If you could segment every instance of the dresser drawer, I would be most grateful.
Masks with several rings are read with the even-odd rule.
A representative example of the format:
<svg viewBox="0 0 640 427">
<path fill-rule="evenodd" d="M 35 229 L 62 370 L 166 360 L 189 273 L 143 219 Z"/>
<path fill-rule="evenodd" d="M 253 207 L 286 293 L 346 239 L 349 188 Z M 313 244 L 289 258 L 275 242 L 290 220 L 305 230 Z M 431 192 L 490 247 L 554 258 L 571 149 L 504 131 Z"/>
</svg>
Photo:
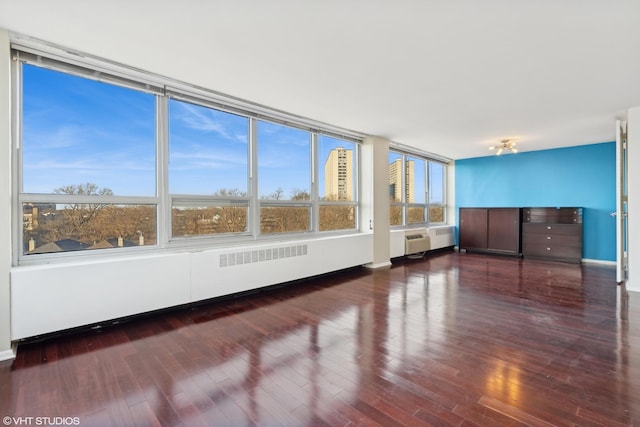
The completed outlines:
<svg viewBox="0 0 640 427">
<path fill-rule="evenodd" d="M 540 245 L 569 246 L 580 247 L 582 243 L 581 237 L 578 233 L 564 234 L 527 233 L 523 234 L 523 241 L 532 244 Z"/>
<path fill-rule="evenodd" d="M 558 244 L 549 244 L 544 241 L 537 241 L 525 240 L 523 243 L 523 254 L 525 257 L 548 258 L 567 260 L 578 262 L 581 260 L 582 254 L 582 249 L 580 244 L 576 245 Z"/>
<path fill-rule="evenodd" d="M 549 223 L 572 224 L 582 223 L 582 208 L 524 208 L 523 213 L 523 223 Z"/>
<path fill-rule="evenodd" d="M 581 236 L 582 232 L 582 226 L 579 224 L 562 224 L 540 223 L 525 223 L 523 226 L 523 235 L 530 234 L 559 235 L 577 235 Z"/>
</svg>

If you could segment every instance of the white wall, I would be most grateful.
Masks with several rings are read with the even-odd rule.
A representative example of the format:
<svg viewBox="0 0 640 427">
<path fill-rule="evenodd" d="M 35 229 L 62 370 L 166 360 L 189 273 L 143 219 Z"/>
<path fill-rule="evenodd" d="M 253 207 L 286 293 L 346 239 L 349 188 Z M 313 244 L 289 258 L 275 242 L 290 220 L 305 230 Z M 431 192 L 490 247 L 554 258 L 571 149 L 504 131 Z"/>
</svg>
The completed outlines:
<svg viewBox="0 0 640 427">
<path fill-rule="evenodd" d="M 95 260 L 91 261 L 16 267 L 12 268 L 11 321 L 12 339 L 16 340 L 95 323 L 263 287 L 355 266 L 371 263 L 372 233 L 362 234 L 214 249 Z M 275 250 L 281 253 L 277 257 L 266 252 Z M 231 255 L 235 262 L 229 263 Z M 243 258 L 242 264 L 235 261 Z"/>
<path fill-rule="evenodd" d="M 640 169 L 634 165 L 640 165 L 640 107 L 629 109 L 628 112 L 627 122 L 628 130 L 627 140 L 628 170 L 628 279 L 626 284 L 627 290 L 632 291 L 640 292 Z M 634 220 L 637 215 L 638 220 Z"/>
<path fill-rule="evenodd" d="M 456 224 L 455 193 L 455 162 L 451 161 L 447 167 L 447 181 L 446 186 L 447 192 L 446 196 L 447 208 L 447 213 L 446 224 Z"/>
<path fill-rule="evenodd" d="M 10 326 L 10 278 L 9 274 L 11 263 L 11 179 L 11 120 L 10 71 L 11 65 L 9 35 L 7 31 L 0 29 L 0 172 L 0 222 L 0 360 L 15 357 L 11 349 Z"/>
<path fill-rule="evenodd" d="M 367 266 L 374 269 L 391 265 L 390 260 L 390 221 L 388 188 L 389 184 L 388 172 L 389 150 L 390 141 L 384 138 L 369 136 L 364 139 L 361 151 L 361 173 L 362 189 L 363 217 L 362 229 L 370 229 L 374 231 L 372 262 Z"/>
</svg>

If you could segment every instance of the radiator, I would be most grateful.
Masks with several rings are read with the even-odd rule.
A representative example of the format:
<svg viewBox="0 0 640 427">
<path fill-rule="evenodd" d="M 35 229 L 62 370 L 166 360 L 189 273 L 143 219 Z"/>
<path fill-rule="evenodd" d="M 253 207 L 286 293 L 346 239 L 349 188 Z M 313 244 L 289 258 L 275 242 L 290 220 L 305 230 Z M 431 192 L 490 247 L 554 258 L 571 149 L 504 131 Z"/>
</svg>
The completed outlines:
<svg viewBox="0 0 640 427">
<path fill-rule="evenodd" d="M 454 246 L 454 226 L 443 226 L 428 227 L 428 235 L 430 239 L 430 249 L 437 249 Z"/>
<path fill-rule="evenodd" d="M 405 236 L 405 255 L 413 254 L 427 251 L 431 249 L 430 240 L 429 236 L 426 234 L 409 234 Z"/>
</svg>

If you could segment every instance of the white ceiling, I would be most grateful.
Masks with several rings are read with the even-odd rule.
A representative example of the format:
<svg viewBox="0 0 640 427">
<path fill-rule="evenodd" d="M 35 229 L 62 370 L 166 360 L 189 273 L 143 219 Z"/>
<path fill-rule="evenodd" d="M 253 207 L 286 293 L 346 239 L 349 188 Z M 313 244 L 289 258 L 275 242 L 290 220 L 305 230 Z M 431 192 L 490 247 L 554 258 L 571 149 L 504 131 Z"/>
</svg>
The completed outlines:
<svg viewBox="0 0 640 427">
<path fill-rule="evenodd" d="M 259 0 L 182 0 L 178 1 L 124 0 L 0 0 L 0 26 L 15 32 L 295 114 L 367 134 L 375 135 L 454 159 L 489 155 L 488 147 L 505 138 L 516 138 L 521 151 L 613 141 L 615 119 L 624 117 L 627 109 L 640 105 L 640 0 Z"/>
</svg>

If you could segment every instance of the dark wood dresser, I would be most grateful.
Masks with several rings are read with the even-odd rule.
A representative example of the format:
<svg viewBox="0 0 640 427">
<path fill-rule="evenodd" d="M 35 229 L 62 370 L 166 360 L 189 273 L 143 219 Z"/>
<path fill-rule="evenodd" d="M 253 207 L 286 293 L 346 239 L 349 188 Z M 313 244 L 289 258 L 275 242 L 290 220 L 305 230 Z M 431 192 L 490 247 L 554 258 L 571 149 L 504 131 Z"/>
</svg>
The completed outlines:
<svg viewBox="0 0 640 427">
<path fill-rule="evenodd" d="M 551 208 L 547 207 L 529 207 L 523 209 L 522 242 L 522 253 L 525 258 L 537 258 L 580 263 L 582 258 L 583 224 L 583 215 L 582 208 L 572 207 Z"/>
</svg>

